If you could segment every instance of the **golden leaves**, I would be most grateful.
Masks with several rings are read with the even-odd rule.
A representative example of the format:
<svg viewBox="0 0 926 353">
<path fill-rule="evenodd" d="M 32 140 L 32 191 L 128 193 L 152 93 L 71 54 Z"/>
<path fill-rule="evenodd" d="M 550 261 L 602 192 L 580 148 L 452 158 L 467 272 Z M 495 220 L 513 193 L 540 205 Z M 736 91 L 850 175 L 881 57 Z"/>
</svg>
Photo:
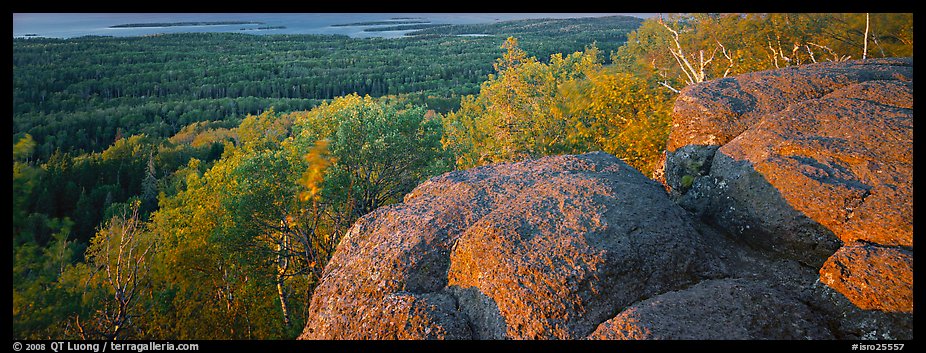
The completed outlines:
<svg viewBox="0 0 926 353">
<path fill-rule="evenodd" d="M 460 109 L 447 115 L 444 120 L 445 132 L 441 143 L 457 155 L 457 167 L 466 168 L 483 164 L 514 160 L 527 156 L 537 157 L 554 154 L 575 154 L 598 150 L 613 154 L 646 173 L 657 164 L 668 135 L 669 98 L 660 92 L 658 87 L 639 77 L 605 67 L 600 62 L 600 54 L 594 46 L 570 55 L 554 54 L 547 65 L 532 58 L 525 61 L 511 59 L 527 57 L 516 46 L 517 42 L 509 40 L 506 44 L 507 56 L 499 61 L 518 64 L 505 66 L 483 84 L 478 97 L 468 97 L 462 100 Z"/>
<path fill-rule="evenodd" d="M 304 159 L 310 164 L 306 171 L 299 180 L 298 183 L 307 189 L 299 194 L 299 200 L 305 202 L 318 199 L 321 189 L 325 171 L 337 159 L 329 156 L 328 144 L 328 140 L 318 140 Z"/>
</svg>

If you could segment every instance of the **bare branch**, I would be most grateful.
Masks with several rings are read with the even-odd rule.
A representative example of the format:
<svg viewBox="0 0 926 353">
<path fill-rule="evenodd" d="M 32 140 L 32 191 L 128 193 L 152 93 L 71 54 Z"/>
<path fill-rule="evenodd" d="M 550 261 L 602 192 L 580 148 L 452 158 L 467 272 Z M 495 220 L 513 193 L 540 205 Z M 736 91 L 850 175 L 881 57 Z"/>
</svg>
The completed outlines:
<svg viewBox="0 0 926 353">
<path fill-rule="evenodd" d="M 791 60 L 792 59 L 783 55 L 783 49 L 781 48 L 781 44 L 780 35 L 776 33 L 776 40 L 778 47 L 778 52 L 782 59 L 786 62 L 790 64 Z"/>
<path fill-rule="evenodd" d="M 85 323 L 80 321 L 79 315 L 75 317 L 75 325 L 83 338 L 102 337 L 106 339 L 114 339 L 133 326 L 133 320 L 136 316 L 133 308 L 141 291 L 151 286 L 147 276 L 150 270 L 148 258 L 155 246 L 154 241 L 146 241 L 139 226 L 138 205 L 134 204 L 130 215 L 124 212 L 121 218 L 115 217 L 109 221 L 108 225 L 97 234 L 94 244 L 92 259 L 95 270 L 90 277 L 99 272 L 104 276 L 99 284 L 112 290 L 112 299 L 103 301 L 100 308 L 96 312 L 90 328 L 85 327 Z M 88 278 L 87 287 L 93 285 Z"/>
<path fill-rule="evenodd" d="M 680 93 L 680 91 L 672 87 L 665 82 L 659 82 L 657 83 L 667 88 L 673 92 L 676 93 Z"/>
<path fill-rule="evenodd" d="M 827 46 L 819 45 L 812 42 L 808 42 L 808 44 L 826 50 L 829 54 L 833 56 L 832 62 L 833 61 L 837 61 L 835 62 L 843 61 L 847 60 L 851 58 L 851 56 L 840 56 Z"/>
<path fill-rule="evenodd" d="M 728 60 L 729 64 L 725 71 L 724 72 L 722 77 L 726 78 L 734 66 L 734 62 L 732 58 L 728 53 L 724 45 L 718 41 L 716 41 L 717 43 L 720 47 L 725 58 Z"/>
<path fill-rule="evenodd" d="M 812 62 L 815 63 L 817 62 L 814 56 L 814 54 L 812 50 L 810 49 L 808 45 L 805 45 L 805 47 L 807 51 Z"/>
<path fill-rule="evenodd" d="M 799 56 L 798 57 L 798 52 L 800 48 L 799 44 L 795 42 L 793 45 L 791 53 L 791 58 L 793 58 L 798 61 L 797 62 L 798 65 L 801 64 L 801 60 Z"/>
<path fill-rule="evenodd" d="M 870 23 L 870 14 L 866 12 L 866 21 L 864 35 L 863 57 L 862 58 L 863 60 L 867 59 L 868 44 L 868 40 Z"/>
<path fill-rule="evenodd" d="M 776 68 L 780 68 L 778 61 L 778 57 L 777 53 L 775 49 L 772 45 L 770 39 L 767 41 L 768 47 L 768 48 L 772 53 L 771 57 Z"/>
<path fill-rule="evenodd" d="M 660 18 L 658 22 L 672 34 L 672 38 L 676 49 L 668 48 L 670 52 L 676 60 L 682 70 L 688 78 L 688 83 L 691 84 L 703 81 L 703 77 L 698 77 L 697 72 L 692 66 L 688 60 L 680 44 L 678 32 L 670 27 Z M 703 63 L 703 56 L 702 61 Z"/>
</svg>

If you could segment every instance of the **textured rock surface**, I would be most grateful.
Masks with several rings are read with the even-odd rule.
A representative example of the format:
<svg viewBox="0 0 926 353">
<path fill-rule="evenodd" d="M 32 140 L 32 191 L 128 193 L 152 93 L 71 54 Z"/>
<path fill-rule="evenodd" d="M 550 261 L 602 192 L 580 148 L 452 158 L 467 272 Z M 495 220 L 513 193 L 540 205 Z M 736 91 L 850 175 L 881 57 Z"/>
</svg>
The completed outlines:
<svg viewBox="0 0 926 353">
<path fill-rule="evenodd" d="M 796 68 L 753 73 L 694 86 L 684 91 L 677 100 L 666 168 L 666 182 L 674 189 L 686 189 L 682 184 L 695 185 L 694 179 L 707 175 L 709 179 L 701 183 L 703 192 L 711 194 L 713 210 L 723 210 L 727 199 L 760 199 L 756 204 L 784 203 L 830 231 L 833 235 L 814 232 L 806 236 L 823 240 L 821 253 L 832 253 L 837 240 L 844 243 L 860 240 L 886 245 L 912 246 L 912 165 L 913 127 L 912 60 L 886 59 L 860 63 L 807 65 Z M 792 217 L 780 217 L 783 222 L 773 222 L 779 210 L 768 212 L 759 207 L 737 209 L 737 215 L 726 214 L 716 219 L 763 219 L 767 221 L 741 224 L 765 236 L 769 234 L 794 233 Z M 765 187 L 768 183 L 774 189 L 772 194 L 760 195 L 746 191 Z M 821 264 L 826 257 L 816 253 L 808 262 Z M 806 253 L 806 246 L 798 245 L 793 253 Z"/>
<path fill-rule="evenodd" d="M 684 290 L 659 295 L 636 304 L 600 325 L 588 338 L 593 339 L 672 339 L 695 340 L 768 339 L 832 339 L 833 335 L 826 327 L 823 317 L 790 294 L 762 283 L 740 279 L 707 280 Z"/>
<path fill-rule="evenodd" d="M 855 305 L 844 295 L 819 280 L 810 285 L 806 285 L 804 300 L 825 315 L 837 339 L 845 340 L 896 339 L 913 340 L 913 315 L 909 313 L 895 312 L 888 312 L 877 310 L 864 310 Z"/>
<path fill-rule="evenodd" d="M 710 168 L 710 159 L 714 151 L 757 124 L 768 115 L 777 113 L 794 104 L 823 97 L 827 95 L 850 97 L 852 95 L 833 93 L 858 83 L 891 81 L 912 82 L 912 58 L 894 58 L 836 63 L 824 63 L 791 67 L 779 70 L 756 72 L 711 81 L 687 87 L 678 97 L 674 106 L 674 120 L 667 145 L 667 157 L 665 183 L 674 191 L 687 189 L 680 179 L 686 175 L 697 177 L 690 169 L 693 164 L 703 173 Z M 879 103 L 898 106 L 906 104 L 904 96 L 872 90 L 861 87 L 857 92 Z M 696 150 L 709 146 L 711 151 L 703 152 Z"/>
<path fill-rule="evenodd" d="M 913 102 L 912 59 L 882 59 L 876 60 L 808 65 L 795 68 L 753 73 L 693 86 L 683 91 L 676 103 L 674 122 L 665 171 L 666 184 L 683 207 L 756 247 L 768 250 L 819 269 L 822 280 L 863 309 L 908 312 L 912 309 L 912 266 L 903 265 L 912 261 L 913 227 Z M 895 277 L 887 281 L 877 278 L 888 274 Z M 878 245 L 874 248 L 856 246 L 860 243 Z"/>
<path fill-rule="evenodd" d="M 913 313 L 913 256 L 911 251 L 893 247 L 883 247 L 865 244 L 853 244 L 842 247 L 835 255 L 831 256 L 820 270 L 820 281 L 845 295 L 854 304 L 861 309 Z"/>
<path fill-rule="evenodd" d="M 766 115 L 779 112 L 796 103 L 819 98 L 851 85 L 868 81 L 912 81 L 912 58 L 892 58 L 861 61 L 831 62 L 798 66 L 777 70 L 756 72 L 715 80 L 692 86 L 686 87 L 676 100 L 674 110 L 675 117 L 667 147 L 670 152 L 687 145 L 723 145 L 757 123 Z M 884 94 L 885 98 L 881 102 L 896 106 L 897 99 Z"/>
<path fill-rule="evenodd" d="M 720 153 L 736 161 L 749 161 L 748 166 L 757 172 L 780 193 L 780 197 L 792 207 L 833 232 L 844 243 L 860 240 L 887 245 L 912 246 L 912 159 L 913 135 L 912 83 L 893 81 L 850 85 L 821 98 L 799 103 L 768 117 L 719 149 Z M 886 105 L 874 100 L 847 97 L 875 91 L 905 99 L 897 105 Z M 719 171 L 715 174 L 712 169 L 711 176 L 727 177 L 738 171 Z"/>
<path fill-rule="evenodd" d="M 357 221 L 342 240 L 312 298 L 303 339 L 832 339 L 913 339 L 912 135 L 912 59 L 880 59 L 863 62 L 829 63 L 756 73 L 690 86 L 679 96 L 663 174 L 666 189 L 610 155 L 595 153 L 481 167 L 435 177 L 417 187 L 399 204 L 380 208 Z"/>
<path fill-rule="evenodd" d="M 684 211 L 668 199 L 660 186 L 616 158 L 600 152 L 578 156 L 560 156 L 519 163 L 488 166 L 432 178 L 407 195 L 403 203 L 379 209 L 357 222 L 343 239 L 314 294 L 307 325 L 302 338 L 561 338 L 582 338 L 623 307 L 656 294 L 688 285 L 703 277 L 723 272 L 698 238 Z M 397 335 L 395 330 L 410 319 L 433 323 L 431 331 L 404 329 Z M 459 327 L 468 327 L 468 332 L 460 332 Z"/>
</svg>

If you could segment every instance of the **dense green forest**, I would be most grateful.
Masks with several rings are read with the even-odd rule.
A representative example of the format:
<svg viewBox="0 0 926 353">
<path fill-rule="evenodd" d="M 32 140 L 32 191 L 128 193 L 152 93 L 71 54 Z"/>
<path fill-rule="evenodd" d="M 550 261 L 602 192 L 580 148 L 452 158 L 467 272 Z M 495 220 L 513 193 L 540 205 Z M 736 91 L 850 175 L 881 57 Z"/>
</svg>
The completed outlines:
<svg viewBox="0 0 926 353">
<path fill-rule="evenodd" d="M 824 61 L 913 55 L 912 14 L 685 14 L 645 20 L 617 17 L 590 19 L 514 21 L 482 25 L 428 27 L 398 39 L 354 39 L 342 36 L 218 34 L 177 34 L 129 38 L 13 39 L 13 338 L 50 339 L 289 339 L 301 332 L 312 290 L 345 230 L 358 218 L 380 206 L 397 202 L 421 181 L 444 172 L 491 163 L 599 150 L 614 154 L 648 175 L 657 169 L 668 133 L 672 99 L 686 85 L 746 72 Z"/>
<path fill-rule="evenodd" d="M 121 136 L 140 135 L 167 137 L 193 122 L 240 120 L 248 114 L 257 114 L 272 106 L 279 112 L 307 110 L 325 100 L 352 93 L 375 96 L 398 96 L 442 113 L 457 108 L 461 96 L 478 93 L 479 85 L 492 70 L 491 62 L 498 56 L 498 46 L 508 30 L 519 35 L 525 48 L 543 57 L 555 53 L 576 51 L 595 41 L 603 50 L 615 50 L 640 23 L 640 19 L 622 16 L 583 20 L 577 23 L 558 20 L 477 26 L 476 30 L 495 33 L 491 37 L 462 37 L 451 35 L 414 35 L 398 39 L 353 39 L 345 36 L 321 35 L 273 35 L 261 36 L 233 33 L 189 33 L 126 38 L 84 37 L 71 39 L 19 38 L 13 42 L 13 100 L 14 132 L 30 133 L 38 144 L 35 153 L 46 159 L 57 149 L 67 152 L 100 152 Z M 548 33 L 556 31 L 559 39 L 553 40 Z"/>
</svg>

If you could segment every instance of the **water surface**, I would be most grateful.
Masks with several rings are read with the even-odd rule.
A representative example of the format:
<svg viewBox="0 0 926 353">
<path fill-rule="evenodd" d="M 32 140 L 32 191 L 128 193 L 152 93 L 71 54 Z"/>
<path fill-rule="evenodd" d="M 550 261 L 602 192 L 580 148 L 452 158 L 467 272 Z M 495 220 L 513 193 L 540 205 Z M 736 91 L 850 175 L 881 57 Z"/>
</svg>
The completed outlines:
<svg viewBox="0 0 926 353">
<path fill-rule="evenodd" d="M 196 32 L 226 32 L 256 34 L 332 34 L 347 35 L 354 38 L 373 37 L 393 38 L 403 36 L 409 30 L 395 31 L 364 32 L 372 26 L 334 26 L 347 24 L 369 22 L 399 22 L 413 20 L 436 24 L 475 24 L 535 18 L 572 18 L 620 15 L 615 13 L 218 13 L 214 14 L 194 13 L 53 13 L 13 13 L 13 37 L 35 36 L 57 38 L 69 38 L 89 35 L 108 36 L 140 36 L 167 33 Z M 214 22 L 221 21 L 256 21 L 264 24 L 251 24 L 126 28 L 111 28 L 115 25 L 137 23 Z M 624 15 L 646 18 L 654 14 L 628 13 Z M 259 27 L 273 27 L 270 29 L 259 29 Z"/>
</svg>

